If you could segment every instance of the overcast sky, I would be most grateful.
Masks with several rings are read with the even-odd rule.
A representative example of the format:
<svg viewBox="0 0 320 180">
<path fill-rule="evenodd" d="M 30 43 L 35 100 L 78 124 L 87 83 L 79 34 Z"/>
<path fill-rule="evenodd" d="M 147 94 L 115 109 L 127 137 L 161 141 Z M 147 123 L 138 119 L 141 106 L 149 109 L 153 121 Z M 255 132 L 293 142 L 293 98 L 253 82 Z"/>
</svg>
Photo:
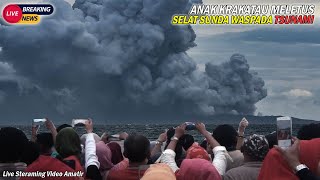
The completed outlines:
<svg viewBox="0 0 320 180">
<path fill-rule="evenodd" d="M 246 56 L 252 70 L 256 71 L 265 81 L 268 92 L 268 96 L 257 104 L 257 112 L 261 112 L 264 115 L 284 115 L 319 120 L 320 112 L 320 63 L 319 59 L 320 55 L 320 22 L 319 24 L 320 5 L 319 1 L 312 0 L 306 1 L 293 0 L 288 0 L 280 2 L 278 0 L 268 1 L 264 0 L 263 4 L 274 3 L 282 4 L 295 3 L 301 4 L 306 3 L 311 3 L 316 5 L 316 23 L 312 25 L 280 26 L 258 26 L 250 25 L 246 26 L 228 25 L 219 25 L 193 26 L 197 36 L 196 42 L 198 46 L 189 50 L 188 53 L 198 64 L 198 69 L 203 69 L 205 63 L 210 62 L 218 64 L 227 60 L 234 53 L 240 53 Z M 244 1 L 236 0 L 226 0 L 220 1 L 208 0 L 204 0 L 204 3 L 212 4 L 231 3 L 250 4 L 262 2 L 260 1 L 248 0 Z M 22 2 L 20 1 L 5 1 L 0 2 L 0 5 L 10 2 Z M 74 0 L 68 0 L 72 5 Z"/>
<path fill-rule="evenodd" d="M 275 25 L 260 26 L 250 25 L 245 26 L 229 25 L 217 25 L 193 26 L 197 36 L 196 42 L 197 46 L 188 51 L 189 55 L 194 58 L 197 63 L 199 68 L 204 68 L 205 62 L 220 63 L 225 61 L 234 53 L 241 53 L 246 56 L 252 69 L 256 71 L 265 81 L 268 92 L 268 96 L 257 104 L 257 112 L 261 112 L 264 115 L 284 115 L 320 120 L 320 59 L 319 61 L 320 53 L 320 22 L 320 3 L 316 0 L 265 0 L 263 3 L 268 4 L 272 3 L 277 4 L 313 4 L 317 6 L 315 12 L 316 16 L 314 25 L 275 26 Z M 232 4 L 257 4 L 262 3 L 260 0 L 202 0 L 207 4 L 221 4 L 225 3 Z M 72 4 L 74 0 L 67 0 Z"/>
<path fill-rule="evenodd" d="M 297 4 L 310 3 L 316 5 L 316 23 L 312 25 L 284 26 L 241 26 L 233 25 L 193 26 L 198 36 L 196 41 L 198 46 L 190 50 L 189 53 L 198 63 L 198 68 L 204 68 L 205 62 L 219 63 L 227 60 L 230 55 L 237 52 L 244 54 L 248 60 L 252 69 L 258 72 L 261 77 L 265 80 L 268 91 L 268 96 L 257 104 L 258 109 L 257 112 L 261 112 L 264 115 L 287 115 L 302 118 L 307 118 L 319 120 L 320 112 L 320 63 L 319 59 L 320 55 L 319 47 L 320 48 L 319 20 L 320 8 L 319 1 L 310 0 L 308 1 L 263 1 L 264 4 L 271 3 L 281 3 L 285 4 L 292 3 L 299 3 Z M 204 2 L 209 4 L 224 3 L 258 3 L 262 1 L 248 1 L 225 0 L 221 1 L 205 0 Z"/>
</svg>

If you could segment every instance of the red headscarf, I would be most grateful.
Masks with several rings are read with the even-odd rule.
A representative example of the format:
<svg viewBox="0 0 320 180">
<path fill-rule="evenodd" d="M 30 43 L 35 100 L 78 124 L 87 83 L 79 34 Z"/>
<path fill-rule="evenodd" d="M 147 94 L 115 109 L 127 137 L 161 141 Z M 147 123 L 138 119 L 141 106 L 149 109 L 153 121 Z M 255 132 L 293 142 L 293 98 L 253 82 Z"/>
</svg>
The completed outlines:
<svg viewBox="0 0 320 180">
<path fill-rule="evenodd" d="M 106 145 L 110 148 L 110 149 L 112 153 L 112 163 L 115 165 L 122 161 L 124 159 L 121 151 L 121 147 L 118 143 L 114 142 L 111 142 Z"/>
<path fill-rule="evenodd" d="M 196 158 L 205 159 L 209 161 L 211 160 L 208 153 L 206 153 L 208 152 L 196 143 L 192 143 L 194 144 L 187 150 L 186 157 L 186 159 L 194 159 Z"/>
<path fill-rule="evenodd" d="M 202 159 L 185 159 L 184 161 L 183 159 L 181 166 L 180 165 L 180 170 L 176 172 L 176 174 L 177 180 L 220 180 L 222 179 L 220 175 L 216 169 L 211 163 L 210 161 Z"/>
<path fill-rule="evenodd" d="M 291 180 L 297 180 L 299 179 L 294 173 L 285 161 L 277 150 L 273 148 L 269 152 L 265 158 L 259 175 L 258 180 L 268 180 L 272 179 Z M 299 158 L 301 163 L 306 164 L 310 170 L 314 173 L 318 172 L 317 171 L 318 164 L 320 160 L 320 138 L 315 138 L 317 139 L 307 140 L 301 140 L 300 143 L 300 156 Z"/>
</svg>

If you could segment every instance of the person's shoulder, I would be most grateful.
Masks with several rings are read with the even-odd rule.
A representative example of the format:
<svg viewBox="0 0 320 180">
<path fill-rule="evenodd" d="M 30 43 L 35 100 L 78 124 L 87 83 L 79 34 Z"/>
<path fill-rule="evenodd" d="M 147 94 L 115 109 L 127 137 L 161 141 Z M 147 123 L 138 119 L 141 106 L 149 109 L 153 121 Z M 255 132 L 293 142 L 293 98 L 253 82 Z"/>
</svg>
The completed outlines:
<svg viewBox="0 0 320 180">
<path fill-rule="evenodd" d="M 122 179 L 131 180 L 137 180 L 135 179 L 139 178 L 139 172 L 141 177 L 142 177 L 145 171 L 146 170 L 140 170 L 140 171 L 137 169 L 133 169 L 125 168 L 127 169 L 115 170 L 110 170 L 107 179 L 110 180 L 124 180 Z"/>
<path fill-rule="evenodd" d="M 228 170 L 222 177 L 223 180 L 237 180 L 237 179 L 239 176 L 239 170 L 236 169 L 238 168 L 235 168 Z"/>
<path fill-rule="evenodd" d="M 35 161 L 31 164 L 24 170 L 27 172 L 32 172 L 38 170 L 44 170 L 42 171 L 49 170 L 54 170 L 69 171 L 73 171 L 73 169 L 69 167 L 59 160 L 55 158 L 48 156 L 46 156 L 40 155 L 36 161 Z"/>
<path fill-rule="evenodd" d="M 243 166 L 236 167 L 229 170 L 226 173 L 223 177 L 223 180 L 232 180 L 249 179 L 256 179 L 259 173 L 260 168 L 257 169 L 252 167 L 248 167 L 241 165 Z"/>
</svg>

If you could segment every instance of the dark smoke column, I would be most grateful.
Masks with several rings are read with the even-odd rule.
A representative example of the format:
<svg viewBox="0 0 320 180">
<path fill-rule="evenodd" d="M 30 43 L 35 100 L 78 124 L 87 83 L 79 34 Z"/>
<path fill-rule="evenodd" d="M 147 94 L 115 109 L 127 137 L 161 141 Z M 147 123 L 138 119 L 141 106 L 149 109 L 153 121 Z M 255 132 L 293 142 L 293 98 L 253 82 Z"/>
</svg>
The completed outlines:
<svg viewBox="0 0 320 180">
<path fill-rule="evenodd" d="M 196 35 L 191 26 L 172 26 L 170 22 L 173 14 L 187 13 L 191 5 L 199 1 L 176 0 L 77 0 L 72 9 L 69 4 L 61 0 L 52 1 L 56 11 L 53 16 L 42 20 L 41 24 L 37 26 L 0 26 L 0 62 L 0 78 L 1 106 L 22 110 L 19 115 L 9 111 L 0 112 L 9 117 L 20 119 L 44 114 L 57 119 L 66 119 L 83 116 L 90 117 L 100 120 L 124 120 L 128 121 L 145 120 L 161 120 L 176 119 L 195 116 L 208 116 L 217 113 L 229 113 L 252 114 L 255 110 L 255 103 L 265 97 L 264 81 L 255 74 L 249 71 L 249 66 L 243 55 L 233 55 L 229 62 L 219 65 L 207 64 L 205 73 L 197 70 L 195 61 L 187 55 L 187 50 L 195 46 Z"/>
</svg>

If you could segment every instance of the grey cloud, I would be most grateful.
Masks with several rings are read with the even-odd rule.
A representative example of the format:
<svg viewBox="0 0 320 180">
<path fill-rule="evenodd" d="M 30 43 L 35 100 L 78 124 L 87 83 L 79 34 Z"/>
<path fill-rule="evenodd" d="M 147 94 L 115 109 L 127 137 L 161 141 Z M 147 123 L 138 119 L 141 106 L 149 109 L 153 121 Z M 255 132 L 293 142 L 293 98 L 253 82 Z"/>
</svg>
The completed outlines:
<svg viewBox="0 0 320 180">
<path fill-rule="evenodd" d="M 251 41 L 268 42 L 273 42 L 285 44 L 299 43 L 314 44 L 320 44 L 320 37 L 318 34 L 319 30 L 320 30 L 319 26 L 313 25 L 314 26 L 298 27 L 294 26 L 294 27 L 290 26 L 286 28 L 261 28 L 243 32 L 236 33 L 232 33 L 224 34 L 227 36 L 232 39 L 239 40 Z"/>
<path fill-rule="evenodd" d="M 6 84 L 0 84 L 1 90 L 7 93 L 6 100 L 7 104 L 3 111 L 3 117 L 28 118 L 35 116 L 51 116 L 55 118 L 90 117 L 102 120 L 106 118 L 131 120 L 144 119 L 166 119 L 211 115 L 215 113 L 235 113 L 252 114 L 255 110 L 255 103 L 267 96 L 262 79 L 250 71 L 248 63 L 244 56 L 238 54 L 234 55 L 226 62 L 220 65 L 207 64 L 205 72 L 197 71 L 196 62 L 185 52 L 196 45 L 195 41 L 196 35 L 191 26 L 171 26 L 170 21 L 172 14 L 187 12 L 192 2 L 198 2 L 185 0 L 178 1 L 166 0 L 159 1 L 153 0 L 134 0 L 118 1 L 110 0 L 100 1 L 92 0 L 88 1 L 80 0 L 76 1 L 72 9 L 70 4 L 61 0 L 49 1 L 54 4 L 56 12 L 53 16 L 43 19 L 40 25 L 34 26 L 0 26 L 0 45 L 3 49 L 0 54 L 0 59 L 7 63 L 11 64 L 17 77 L 24 77 L 30 85 L 28 91 L 18 95 L 13 86 Z M 10 106 L 20 110 L 19 115 L 12 115 L 12 111 L 7 111 Z"/>
</svg>

